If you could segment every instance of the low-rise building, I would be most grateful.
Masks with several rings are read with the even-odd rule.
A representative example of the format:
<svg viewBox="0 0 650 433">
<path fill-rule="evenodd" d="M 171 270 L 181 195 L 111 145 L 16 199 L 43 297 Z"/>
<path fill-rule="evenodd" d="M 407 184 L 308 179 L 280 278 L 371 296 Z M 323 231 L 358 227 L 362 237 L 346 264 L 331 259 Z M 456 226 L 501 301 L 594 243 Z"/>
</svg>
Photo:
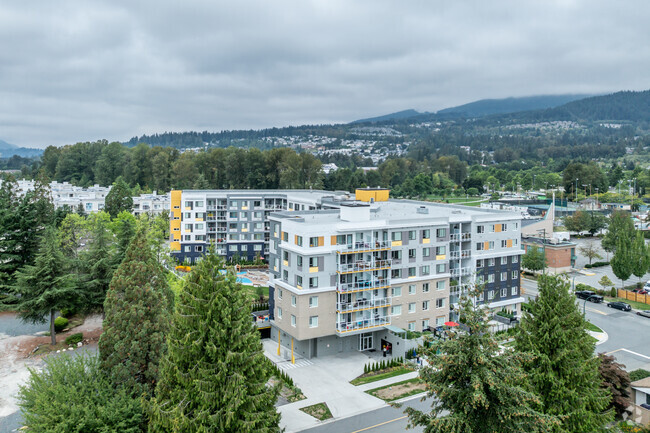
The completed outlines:
<svg viewBox="0 0 650 433">
<path fill-rule="evenodd" d="M 576 243 L 555 238 L 531 237 L 522 237 L 522 243 L 525 253 L 530 248 L 537 248 L 543 250 L 546 258 L 546 271 L 556 274 L 569 272 L 575 266 L 576 254 Z"/>
</svg>

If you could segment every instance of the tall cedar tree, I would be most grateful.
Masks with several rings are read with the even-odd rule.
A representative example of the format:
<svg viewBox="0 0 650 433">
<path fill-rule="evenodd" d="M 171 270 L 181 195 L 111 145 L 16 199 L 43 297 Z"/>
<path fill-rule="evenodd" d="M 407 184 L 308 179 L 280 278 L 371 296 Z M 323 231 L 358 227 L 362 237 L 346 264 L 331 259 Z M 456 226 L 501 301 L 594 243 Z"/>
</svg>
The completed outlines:
<svg viewBox="0 0 650 433">
<path fill-rule="evenodd" d="M 180 293 L 167 342 L 168 351 L 162 363 L 161 373 L 155 397 L 151 402 L 149 432 L 275 432 L 280 430 L 278 426 L 280 417 L 275 408 L 278 390 L 267 385 L 271 373 L 264 355 L 258 331 L 250 320 L 250 305 L 245 292 L 232 274 L 222 275 L 217 271 L 224 268 L 224 261 L 217 257 L 212 250 L 192 269 Z"/>
<path fill-rule="evenodd" d="M 117 217 L 111 222 L 110 226 L 116 238 L 117 246 L 117 262 L 121 264 L 126 254 L 126 252 L 136 232 L 137 220 L 130 212 L 124 211 L 119 213 Z"/>
<path fill-rule="evenodd" d="M 34 323 L 44 323 L 49 314 L 50 326 L 51 344 L 56 345 L 56 336 L 54 324 L 55 312 L 61 309 L 74 307 L 80 303 L 80 295 L 72 276 L 67 272 L 66 259 L 62 252 L 59 240 L 55 228 L 47 227 L 41 241 L 41 247 L 35 258 L 33 265 L 26 265 L 16 273 L 16 282 L 14 289 L 17 301 L 16 308 L 19 312 L 19 318 Z"/>
<path fill-rule="evenodd" d="M 541 402 L 533 392 L 522 365 L 527 356 L 509 349 L 500 354 L 498 344 L 488 329 L 485 309 L 475 306 L 472 298 L 464 298 L 461 302 L 461 321 L 468 327 L 468 331 L 448 331 L 449 339 L 433 341 L 432 345 L 423 351 L 430 364 L 421 370 L 420 376 L 427 386 L 428 397 L 435 397 L 431 413 L 424 413 L 412 408 L 406 408 L 412 426 L 424 426 L 425 433 L 438 433 L 547 432 L 558 425 L 558 419 L 540 412 Z M 481 291 L 473 290 L 470 296 L 477 297 Z"/>
<path fill-rule="evenodd" d="M 112 242 L 112 235 L 108 228 L 106 219 L 98 217 L 92 220 L 91 240 L 87 250 L 82 253 L 81 262 L 83 265 L 83 282 L 85 297 L 84 309 L 88 311 L 97 311 L 103 308 L 105 298 L 111 282 L 113 274 L 117 266 L 117 259 Z"/>
<path fill-rule="evenodd" d="M 540 396 L 543 403 L 543 412 L 560 417 L 561 426 L 548 431 L 561 432 L 590 433 L 604 431 L 605 425 L 613 419 L 613 412 L 608 409 L 611 396 L 608 390 L 601 387 L 602 381 L 599 372 L 599 359 L 594 356 L 595 343 L 590 339 L 585 327 L 586 323 L 575 302 L 575 298 L 569 291 L 569 283 L 557 276 L 543 275 L 538 279 L 539 295 L 538 300 L 530 302 L 530 309 L 523 316 L 516 339 L 516 350 L 533 356 L 533 361 L 525 364 L 525 368 L 536 391 Z"/>
<path fill-rule="evenodd" d="M 598 355 L 601 362 L 599 367 L 599 371 L 603 382 L 603 386 L 609 389 L 612 397 L 610 405 L 615 411 L 618 418 L 622 418 L 624 414 L 629 413 L 627 409 L 631 405 L 630 394 L 630 377 L 624 365 L 616 362 L 614 356 L 602 353 Z"/>
<path fill-rule="evenodd" d="M 152 392 L 158 379 L 159 363 L 165 348 L 165 336 L 169 328 L 171 293 L 162 267 L 157 261 L 147 240 L 146 230 L 144 226 L 139 226 L 124 259 L 114 274 L 104 304 L 105 319 L 103 323 L 104 331 L 99 342 L 101 368 L 111 375 L 115 384 L 132 387 L 138 392 L 141 385 L 144 392 Z"/>
</svg>

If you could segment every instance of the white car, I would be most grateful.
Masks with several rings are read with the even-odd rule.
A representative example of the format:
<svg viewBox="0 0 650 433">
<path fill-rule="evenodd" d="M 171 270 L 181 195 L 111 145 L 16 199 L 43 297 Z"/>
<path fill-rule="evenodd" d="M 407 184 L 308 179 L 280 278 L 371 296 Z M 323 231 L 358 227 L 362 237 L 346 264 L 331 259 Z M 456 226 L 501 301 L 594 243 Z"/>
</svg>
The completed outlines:
<svg viewBox="0 0 650 433">
<path fill-rule="evenodd" d="M 644 288 L 645 290 L 649 290 L 650 292 L 650 281 L 649 281 L 645 283 Z"/>
</svg>

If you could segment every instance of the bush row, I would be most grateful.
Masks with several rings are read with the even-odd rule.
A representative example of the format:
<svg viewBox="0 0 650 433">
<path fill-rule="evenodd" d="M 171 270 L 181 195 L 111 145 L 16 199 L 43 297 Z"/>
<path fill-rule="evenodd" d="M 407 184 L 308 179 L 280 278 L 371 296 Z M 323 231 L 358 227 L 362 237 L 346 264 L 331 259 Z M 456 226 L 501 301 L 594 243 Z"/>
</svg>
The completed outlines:
<svg viewBox="0 0 650 433">
<path fill-rule="evenodd" d="M 288 386 L 293 387 L 295 386 L 293 381 L 291 377 L 285 372 L 278 367 L 273 362 L 269 361 L 269 365 L 270 365 L 272 371 L 272 375 L 276 377 L 279 380 Z"/>
<path fill-rule="evenodd" d="M 586 290 L 595 292 L 597 294 L 602 296 L 617 297 L 617 291 L 616 287 L 612 287 L 609 289 L 598 289 L 591 286 L 584 284 L 580 283 L 575 285 L 575 291 L 584 291 Z"/>
<path fill-rule="evenodd" d="M 382 360 L 382 361 L 364 365 L 364 374 L 379 371 L 388 368 L 395 367 L 399 366 L 403 364 L 403 357 L 394 358 L 389 360 Z"/>
<path fill-rule="evenodd" d="M 586 263 L 585 268 L 591 268 L 607 266 L 611 263 L 607 261 L 601 261 L 603 262 L 598 261 L 591 264 L 587 264 Z"/>
</svg>

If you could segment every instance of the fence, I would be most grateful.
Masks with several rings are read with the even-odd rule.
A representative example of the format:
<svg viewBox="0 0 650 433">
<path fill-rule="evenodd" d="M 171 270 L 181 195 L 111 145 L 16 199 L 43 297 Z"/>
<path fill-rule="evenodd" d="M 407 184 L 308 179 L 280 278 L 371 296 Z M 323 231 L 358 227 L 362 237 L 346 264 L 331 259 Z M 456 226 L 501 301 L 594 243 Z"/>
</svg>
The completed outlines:
<svg viewBox="0 0 650 433">
<path fill-rule="evenodd" d="M 628 290 L 618 289 L 618 297 L 621 298 L 647 304 L 650 304 L 650 295 L 646 295 L 633 292 Z"/>
</svg>

